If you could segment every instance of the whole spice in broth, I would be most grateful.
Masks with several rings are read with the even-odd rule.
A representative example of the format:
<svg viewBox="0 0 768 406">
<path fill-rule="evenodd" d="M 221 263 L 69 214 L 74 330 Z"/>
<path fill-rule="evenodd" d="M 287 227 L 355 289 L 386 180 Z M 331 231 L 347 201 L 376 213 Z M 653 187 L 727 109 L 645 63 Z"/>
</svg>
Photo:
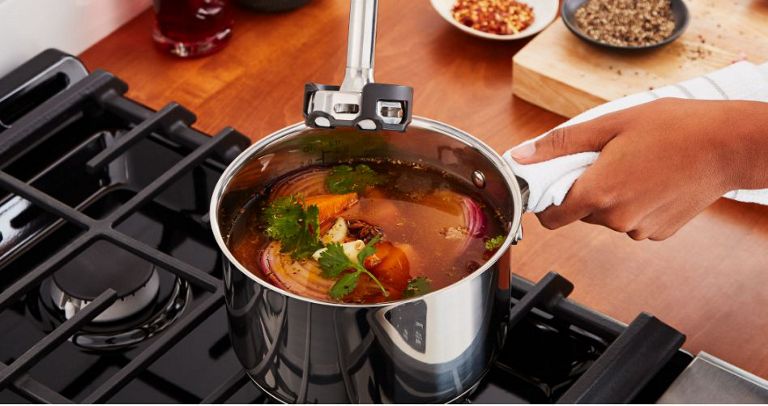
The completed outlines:
<svg viewBox="0 0 768 406">
<path fill-rule="evenodd" d="M 670 36 L 675 28 L 675 22 L 672 13 L 670 0 L 589 0 L 575 12 L 575 18 L 579 29 L 586 35 L 600 42 L 617 46 L 626 46 L 639 47 L 657 44 Z"/>
<path fill-rule="evenodd" d="M 532 8 L 527 4 L 513 0 L 457 0 L 452 9 L 452 15 L 455 20 L 464 25 L 484 32 L 501 35 L 516 34 L 530 26 L 534 20 L 534 13 Z"/>
</svg>

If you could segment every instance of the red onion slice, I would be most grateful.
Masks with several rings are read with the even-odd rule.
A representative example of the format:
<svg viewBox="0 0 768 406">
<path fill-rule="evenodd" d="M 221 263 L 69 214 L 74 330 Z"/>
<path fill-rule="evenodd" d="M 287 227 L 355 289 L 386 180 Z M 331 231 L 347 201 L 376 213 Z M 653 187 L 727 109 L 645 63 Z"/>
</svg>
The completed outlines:
<svg viewBox="0 0 768 406">
<path fill-rule="evenodd" d="M 323 168 L 318 168 L 302 172 L 295 176 L 284 179 L 277 183 L 273 188 L 270 198 L 270 200 L 280 197 L 295 194 L 301 194 L 305 196 L 321 195 L 329 193 L 325 185 L 325 180 L 330 170 Z"/>
<path fill-rule="evenodd" d="M 272 283 L 278 287 L 302 296 L 322 300 L 331 300 L 329 292 L 335 281 L 323 277 L 321 270 L 315 261 L 295 261 L 287 254 L 280 253 L 280 242 L 272 242 L 265 250 L 261 258 L 262 272 Z"/>
<path fill-rule="evenodd" d="M 458 252 L 462 252 L 466 250 L 473 238 L 483 238 L 487 229 L 487 218 L 479 203 L 467 196 L 445 189 L 441 189 L 425 197 L 423 203 L 448 213 L 462 214 L 462 223 L 455 228 L 451 228 L 446 234 L 446 238 L 461 240 L 457 247 Z M 461 230 L 460 234 L 457 230 Z"/>
<path fill-rule="evenodd" d="M 310 260 L 295 261 L 287 254 L 280 253 L 280 242 L 271 242 L 261 256 L 261 264 L 262 272 L 269 281 L 276 286 L 287 291 L 306 297 L 326 301 L 334 301 L 329 294 L 331 288 L 335 283 L 337 279 L 328 279 L 322 276 L 322 272 L 317 262 Z M 348 296 L 344 298 L 344 302 L 373 302 L 381 294 L 378 286 L 367 276 L 361 275 L 357 288 Z"/>
<path fill-rule="evenodd" d="M 467 235 L 470 237 L 482 237 L 486 231 L 487 221 L 485 214 L 479 204 L 469 197 L 464 196 L 462 200 L 462 209 L 464 214 L 465 224 L 468 231 Z"/>
</svg>

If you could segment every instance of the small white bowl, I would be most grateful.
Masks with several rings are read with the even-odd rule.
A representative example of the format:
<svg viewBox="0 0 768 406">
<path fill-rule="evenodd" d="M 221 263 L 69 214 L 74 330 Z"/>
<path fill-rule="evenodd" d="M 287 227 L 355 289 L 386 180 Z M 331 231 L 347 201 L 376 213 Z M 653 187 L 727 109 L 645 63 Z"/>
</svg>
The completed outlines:
<svg viewBox="0 0 768 406">
<path fill-rule="evenodd" d="M 451 11 L 457 0 L 431 0 L 431 4 L 438 14 L 451 24 L 463 31 L 476 36 L 488 39 L 499 40 L 515 40 L 531 36 L 541 31 L 549 25 L 557 16 L 559 5 L 559 0 L 517 0 L 532 7 L 534 14 L 534 22 L 530 26 L 516 34 L 503 35 L 488 33 L 469 27 L 455 20 L 452 15 Z"/>
</svg>

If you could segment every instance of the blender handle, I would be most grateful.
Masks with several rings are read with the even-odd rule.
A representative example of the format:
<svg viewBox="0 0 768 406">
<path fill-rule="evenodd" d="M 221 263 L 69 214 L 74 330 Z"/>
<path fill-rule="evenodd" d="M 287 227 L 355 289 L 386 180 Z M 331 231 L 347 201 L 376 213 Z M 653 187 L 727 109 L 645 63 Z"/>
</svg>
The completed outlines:
<svg viewBox="0 0 768 406">
<path fill-rule="evenodd" d="M 374 81 L 373 75 L 374 69 L 374 53 L 375 47 L 378 0 L 351 0 L 347 52 L 347 62 L 345 74 L 340 90 L 345 91 L 362 92 L 364 86 Z"/>
</svg>

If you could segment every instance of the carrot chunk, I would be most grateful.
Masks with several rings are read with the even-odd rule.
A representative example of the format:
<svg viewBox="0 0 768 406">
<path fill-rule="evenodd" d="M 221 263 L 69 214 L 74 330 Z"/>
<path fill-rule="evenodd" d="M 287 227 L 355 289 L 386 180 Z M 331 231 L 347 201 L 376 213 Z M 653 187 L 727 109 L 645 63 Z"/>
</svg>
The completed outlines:
<svg viewBox="0 0 768 406">
<path fill-rule="evenodd" d="M 376 253 L 368 257 L 364 265 L 377 277 L 390 293 L 390 297 L 388 299 L 392 300 L 400 298 L 407 285 L 410 275 L 410 268 L 408 259 L 404 251 L 388 241 L 383 241 L 375 245 Z"/>
<path fill-rule="evenodd" d="M 322 224 L 330 220 L 334 220 L 343 212 L 358 202 L 358 197 L 357 193 L 349 193 L 341 195 L 329 194 L 311 196 L 304 199 L 304 207 L 308 207 L 312 205 L 317 205 L 319 212 L 319 222 Z"/>
</svg>

